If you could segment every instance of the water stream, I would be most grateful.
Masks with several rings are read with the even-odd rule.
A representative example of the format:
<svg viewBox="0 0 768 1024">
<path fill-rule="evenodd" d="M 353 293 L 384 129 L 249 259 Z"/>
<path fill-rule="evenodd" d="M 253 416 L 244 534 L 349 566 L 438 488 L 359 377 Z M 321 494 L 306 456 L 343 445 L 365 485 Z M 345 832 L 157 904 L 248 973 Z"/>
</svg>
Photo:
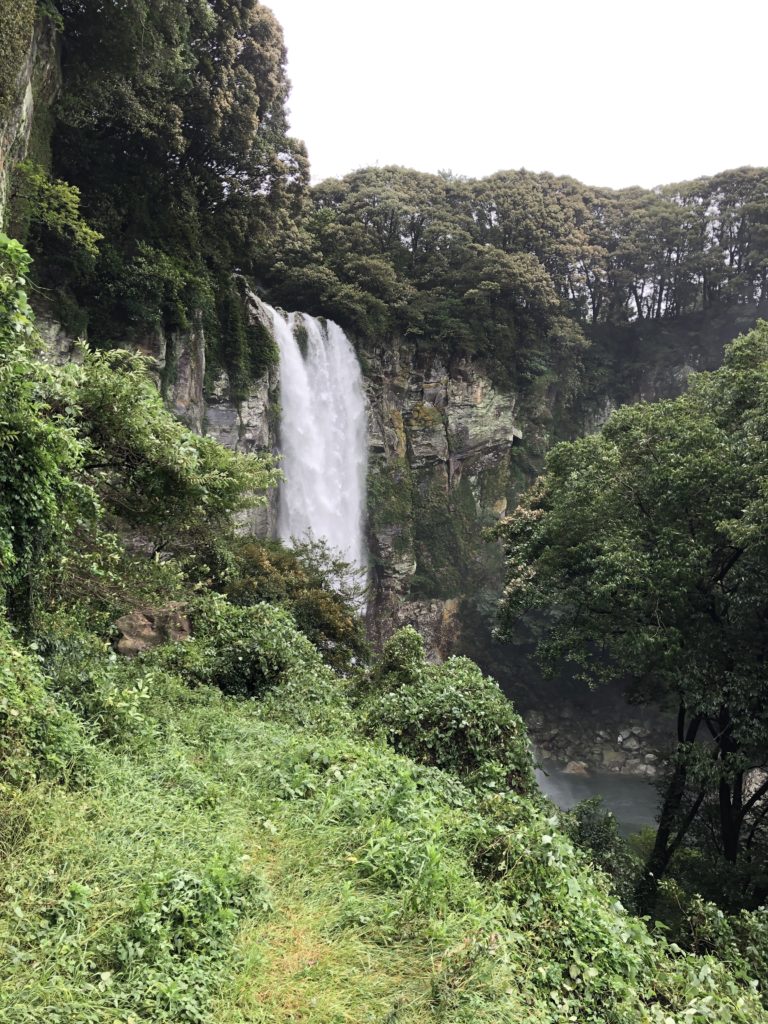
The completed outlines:
<svg viewBox="0 0 768 1024">
<path fill-rule="evenodd" d="M 616 773 L 593 773 L 585 776 L 565 773 L 555 765 L 548 764 L 536 771 L 537 780 L 542 791 L 561 809 L 568 810 L 581 801 L 597 796 L 602 797 L 604 809 L 612 812 L 622 833 L 627 835 L 655 822 L 659 801 L 659 795 L 654 785 L 644 778 Z"/>
<path fill-rule="evenodd" d="M 342 553 L 345 560 L 358 567 L 365 567 L 364 518 L 367 464 L 367 412 L 361 371 L 354 349 L 342 329 L 331 321 L 322 321 L 303 313 L 286 314 L 264 305 L 272 319 L 274 336 L 280 353 L 280 442 L 284 479 L 279 492 L 278 535 L 285 543 L 310 538 L 325 540 L 332 549 Z"/>
</svg>

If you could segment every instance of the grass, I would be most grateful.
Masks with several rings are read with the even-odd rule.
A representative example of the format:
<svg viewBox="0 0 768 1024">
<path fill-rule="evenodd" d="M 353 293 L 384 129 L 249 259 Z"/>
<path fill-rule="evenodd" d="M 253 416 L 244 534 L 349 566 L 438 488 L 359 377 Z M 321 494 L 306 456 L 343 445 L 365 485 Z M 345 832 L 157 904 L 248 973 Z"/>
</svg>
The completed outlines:
<svg viewBox="0 0 768 1024">
<path fill-rule="evenodd" d="M 555 831 L 556 822 L 527 799 L 477 798 L 453 778 L 331 727 L 319 732 L 266 719 L 264 705 L 202 688 L 155 699 L 155 740 L 130 751 L 99 746 L 92 784 L 80 789 L 38 786 L 6 802 L 0 818 L 0 1016 L 1 1024 L 203 1024 L 423 1024 L 566 1024 L 758 1023 L 767 1019 L 748 991 L 732 988 L 715 962 L 673 954 L 648 937 L 642 925 L 616 910 L 606 885 Z M 713 984 L 701 988 L 704 967 Z"/>
</svg>

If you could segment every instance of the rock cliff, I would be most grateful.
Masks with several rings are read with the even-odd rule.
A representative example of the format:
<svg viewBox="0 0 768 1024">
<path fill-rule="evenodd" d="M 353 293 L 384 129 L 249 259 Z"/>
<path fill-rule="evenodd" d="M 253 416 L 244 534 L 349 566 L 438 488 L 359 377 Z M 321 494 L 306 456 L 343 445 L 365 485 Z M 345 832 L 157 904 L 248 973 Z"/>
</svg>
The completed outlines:
<svg viewBox="0 0 768 1024">
<path fill-rule="evenodd" d="M 27 157 L 32 139 L 33 128 L 36 122 L 45 121 L 60 89 L 61 81 L 57 32 L 51 20 L 42 16 L 34 24 L 25 55 L 17 75 L 13 94 L 6 106 L 6 113 L 0 120 L 0 226 L 3 222 L 12 172 L 15 166 Z"/>
<path fill-rule="evenodd" d="M 369 536 L 374 593 L 369 615 L 371 636 L 378 643 L 394 628 L 409 622 L 425 633 L 433 656 L 443 657 L 456 648 L 460 628 L 460 601 L 472 590 L 500 573 L 498 553 L 482 539 L 482 530 L 504 514 L 510 496 L 513 446 L 521 437 L 516 395 L 498 390 L 480 366 L 463 360 L 449 367 L 438 357 L 419 359 L 408 345 L 394 344 L 364 353 L 364 366 L 370 407 Z"/>
</svg>

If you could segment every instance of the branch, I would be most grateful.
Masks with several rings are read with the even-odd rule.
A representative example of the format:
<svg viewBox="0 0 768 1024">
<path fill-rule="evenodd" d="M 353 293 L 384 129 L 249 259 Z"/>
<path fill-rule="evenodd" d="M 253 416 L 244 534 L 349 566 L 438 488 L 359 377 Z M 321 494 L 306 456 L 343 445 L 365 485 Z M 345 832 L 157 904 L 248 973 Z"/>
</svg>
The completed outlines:
<svg viewBox="0 0 768 1024">
<path fill-rule="evenodd" d="M 668 847 L 668 854 L 670 859 L 674 854 L 691 825 L 704 799 L 706 790 L 702 790 L 699 794 L 683 820 L 675 837 L 670 843 Z"/>
</svg>

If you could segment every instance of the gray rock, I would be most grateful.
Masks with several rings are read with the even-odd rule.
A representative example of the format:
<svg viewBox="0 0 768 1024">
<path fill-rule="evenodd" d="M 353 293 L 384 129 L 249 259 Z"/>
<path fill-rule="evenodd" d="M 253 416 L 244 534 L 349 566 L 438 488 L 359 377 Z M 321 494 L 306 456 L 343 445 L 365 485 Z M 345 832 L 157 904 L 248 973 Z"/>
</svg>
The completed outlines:
<svg viewBox="0 0 768 1024">
<path fill-rule="evenodd" d="M 142 652 L 166 643 L 175 643 L 189 638 L 191 631 L 190 621 L 182 604 L 175 602 L 160 609 L 138 609 L 118 619 L 115 625 L 122 635 L 116 645 L 117 653 L 127 657 L 133 657 Z"/>
</svg>

